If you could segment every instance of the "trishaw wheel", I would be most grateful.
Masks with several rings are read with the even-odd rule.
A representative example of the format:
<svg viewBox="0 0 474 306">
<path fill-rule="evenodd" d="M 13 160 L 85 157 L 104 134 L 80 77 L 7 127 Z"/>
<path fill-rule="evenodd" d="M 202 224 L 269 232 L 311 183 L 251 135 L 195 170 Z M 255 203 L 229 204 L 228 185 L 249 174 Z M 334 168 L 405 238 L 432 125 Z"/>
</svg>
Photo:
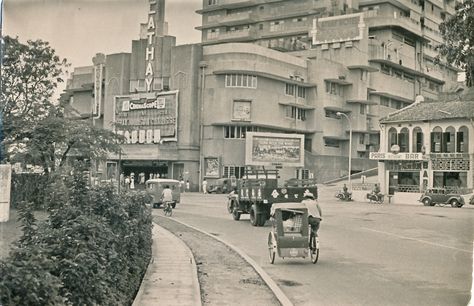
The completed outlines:
<svg viewBox="0 0 474 306">
<path fill-rule="evenodd" d="M 273 264 L 275 260 L 276 252 L 276 241 L 272 232 L 270 232 L 268 237 L 268 241 L 269 259 L 271 264 Z"/>
<path fill-rule="evenodd" d="M 233 213 L 234 202 L 233 200 L 229 200 L 227 206 L 228 213 Z"/>
<path fill-rule="evenodd" d="M 318 239 L 314 236 L 311 237 L 310 247 L 309 249 L 311 261 L 313 264 L 317 263 L 317 262 L 319 258 L 319 247 L 317 244 L 316 239 Z"/>
</svg>

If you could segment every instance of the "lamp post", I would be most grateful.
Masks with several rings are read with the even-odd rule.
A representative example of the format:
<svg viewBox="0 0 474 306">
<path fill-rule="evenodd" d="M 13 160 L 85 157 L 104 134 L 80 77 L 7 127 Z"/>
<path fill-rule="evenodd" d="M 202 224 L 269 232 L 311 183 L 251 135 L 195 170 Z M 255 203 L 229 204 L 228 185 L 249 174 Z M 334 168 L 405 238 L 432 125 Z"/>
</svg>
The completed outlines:
<svg viewBox="0 0 474 306">
<path fill-rule="evenodd" d="M 352 151 L 352 130 L 351 121 L 349 117 L 344 113 L 340 112 L 338 112 L 335 114 L 339 117 L 343 116 L 344 117 L 348 120 L 349 126 L 349 155 L 348 174 L 348 180 L 349 190 L 352 190 L 351 179 L 351 169 Z"/>
</svg>

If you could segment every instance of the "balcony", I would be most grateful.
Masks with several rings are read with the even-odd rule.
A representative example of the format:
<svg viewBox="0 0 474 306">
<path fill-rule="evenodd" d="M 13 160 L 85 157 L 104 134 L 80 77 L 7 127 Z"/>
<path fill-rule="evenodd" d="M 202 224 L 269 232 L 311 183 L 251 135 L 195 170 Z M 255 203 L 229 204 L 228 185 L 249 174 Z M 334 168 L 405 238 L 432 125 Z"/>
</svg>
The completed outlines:
<svg viewBox="0 0 474 306">
<path fill-rule="evenodd" d="M 325 6 L 323 1 L 316 1 L 312 3 L 305 3 L 301 4 L 296 1 L 290 1 L 289 3 L 279 7 L 274 7 L 267 11 L 262 14 L 262 18 L 270 20 L 271 19 L 281 18 L 280 19 L 306 15 L 323 10 Z M 314 4 L 318 2 L 318 5 Z"/>
<path fill-rule="evenodd" d="M 364 14 L 367 22 L 370 28 L 375 28 L 396 27 L 401 28 L 414 34 L 421 37 L 422 35 L 422 31 L 420 23 L 417 21 L 408 17 L 404 17 L 396 14 L 381 13 L 377 11 L 369 11 Z"/>
<path fill-rule="evenodd" d="M 247 0 L 218 0 L 218 4 L 212 5 L 205 5 L 204 8 L 196 11 L 198 14 L 202 14 L 207 12 L 225 9 L 230 9 L 244 7 L 253 6 L 257 4 L 257 1 Z"/>
<path fill-rule="evenodd" d="M 243 12 L 226 15 L 212 15 L 207 17 L 207 22 L 201 27 L 197 27 L 197 29 L 201 29 L 205 28 L 221 26 L 229 26 L 242 24 L 246 24 L 254 22 L 254 14 L 250 11 L 246 12 Z"/>
<path fill-rule="evenodd" d="M 405 55 L 400 52 L 395 52 L 394 50 L 378 45 L 373 44 L 369 44 L 369 60 L 377 61 L 390 62 L 400 65 L 404 66 L 410 69 L 415 69 L 415 58 Z"/>
<path fill-rule="evenodd" d="M 244 39 L 250 40 L 254 37 L 255 33 L 255 30 L 251 29 L 241 29 L 241 30 L 225 32 L 213 37 L 208 37 L 206 41 L 207 42 L 213 42 L 217 41 L 221 42 L 226 41 L 231 41 L 237 39 L 242 40 L 246 40 Z"/>
<path fill-rule="evenodd" d="M 298 23 L 288 22 L 274 27 L 273 31 L 265 31 L 265 33 L 261 35 L 262 38 L 279 37 L 287 35 L 292 34 L 304 33 L 307 34 L 309 29 L 310 29 L 310 25 L 303 23 L 304 22 Z"/>
</svg>

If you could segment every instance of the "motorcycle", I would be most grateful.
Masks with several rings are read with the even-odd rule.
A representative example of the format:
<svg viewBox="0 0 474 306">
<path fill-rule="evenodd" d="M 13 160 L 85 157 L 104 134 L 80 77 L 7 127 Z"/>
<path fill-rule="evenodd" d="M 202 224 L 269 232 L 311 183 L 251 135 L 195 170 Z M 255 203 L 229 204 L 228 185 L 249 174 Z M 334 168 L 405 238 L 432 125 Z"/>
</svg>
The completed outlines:
<svg viewBox="0 0 474 306">
<path fill-rule="evenodd" d="M 345 193 L 342 191 L 338 191 L 337 193 L 336 191 L 335 197 L 339 199 L 339 200 L 346 201 L 353 201 L 352 197 L 352 193 L 348 192 L 349 193 Z"/>
<path fill-rule="evenodd" d="M 380 193 L 377 194 L 373 193 L 367 193 L 366 197 L 370 202 L 370 203 L 374 202 L 380 204 L 382 204 L 384 201 L 384 195 Z"/>
</svg>

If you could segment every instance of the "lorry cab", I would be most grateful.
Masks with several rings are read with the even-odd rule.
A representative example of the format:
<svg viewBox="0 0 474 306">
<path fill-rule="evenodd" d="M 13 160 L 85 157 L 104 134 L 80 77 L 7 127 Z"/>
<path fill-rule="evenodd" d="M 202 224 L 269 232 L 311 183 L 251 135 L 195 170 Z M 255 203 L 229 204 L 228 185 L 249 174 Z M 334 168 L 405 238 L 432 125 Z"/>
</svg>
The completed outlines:
<svg viewBox="0 0 474 306">
<path fill-rule="evenodd" d="M 152 198 L 152 208 L 158 207 L 162 204 L 161 195 L 163 190 L 167 185 L 172 190 L 172 194 L 173 198 L 172 207 L 175 208 L 176 204 L 180 202 L 180 196 L 181 188 L 179 180 L 167 179 L 151 179 L 146 182 L 146 191 Z"/>
</svg>

